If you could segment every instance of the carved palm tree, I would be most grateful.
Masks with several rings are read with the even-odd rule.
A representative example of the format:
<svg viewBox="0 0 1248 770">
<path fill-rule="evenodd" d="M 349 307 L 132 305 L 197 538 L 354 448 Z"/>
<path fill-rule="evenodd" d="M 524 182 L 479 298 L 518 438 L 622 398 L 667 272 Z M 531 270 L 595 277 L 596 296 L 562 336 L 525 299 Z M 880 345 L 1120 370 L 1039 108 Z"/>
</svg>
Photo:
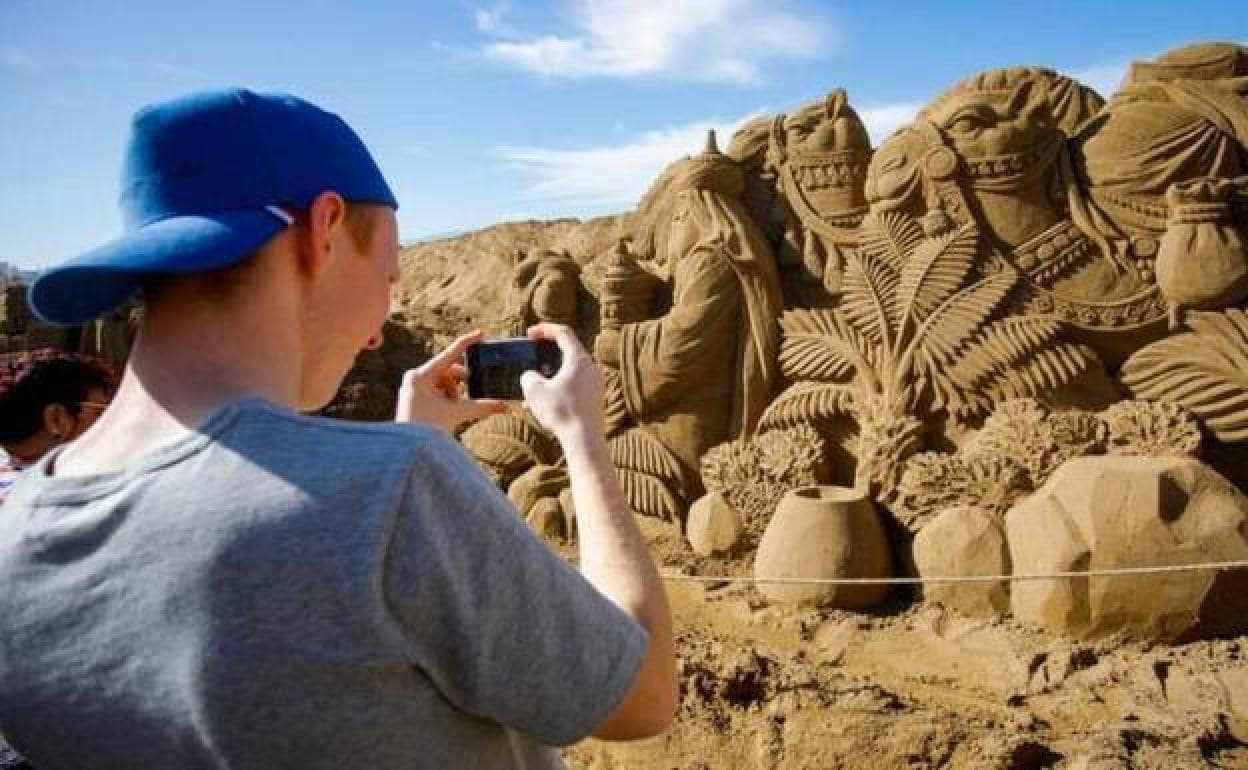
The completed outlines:
<svg viewBox="0 0 1248 770">
<path fill-rule="evenodd" d="M 1209 433 L 1222 442 L 1230 444 L 1248 442 L 1248 309 L 1229 308 L 1221 312 L 1193 312 L 1186 315 L 1188 329 L 1147 346 L 1136 352 L 1122 367 L 1121 378 L 1128 391 L 1137 398 L 1180 405 L 1196 415 Z"/>
<path fill-rule="evenodd" d="M 886 499 L 895 488 L 902 461 L 922 447 L 922 419 L 943 410 L 965 420 L 984 415 L 996 403 L 1012 398 L 1036 397 L 1072 381 L 1096 359 L 1091 349 L 1061 339 L 1062 322 L 1048 316 L 1003 314 L 1007 298 L 1020 278 L 1003 260 L 984 260 L 985 248 L 973 221 L 940 236 L 926 237 L 916 220 L 897 212 L 872 213 L 864 224 L 861 248 L 847 259 L 841 302 L 837 308 L 789 311 L 782 319 L 781 369 L 794 384 L 781 394 L 762 417 L 763 429 L 845 416 L 858 425 L 857 483 Z"/>
</svg>

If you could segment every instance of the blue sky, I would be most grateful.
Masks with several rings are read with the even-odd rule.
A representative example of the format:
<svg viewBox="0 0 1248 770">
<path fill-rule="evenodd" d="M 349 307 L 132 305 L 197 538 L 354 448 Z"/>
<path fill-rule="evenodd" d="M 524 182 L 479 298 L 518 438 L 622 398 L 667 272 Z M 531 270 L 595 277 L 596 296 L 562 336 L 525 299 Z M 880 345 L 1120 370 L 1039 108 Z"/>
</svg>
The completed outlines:
<svg viewBox="0 0 1248 770">
<path fill-rule="evenodd" d="M 750 115 L 786 109 L 843 86 L 876 137 L 905 120 L 915 108 L 963 76 L 985 68 L 1018 64 L 1043 64 L 1079 76 L 1099 89 L 1112 89 L 1127 63 L 1197 39 L 1248 40 L 1248 13 L 1242 0 L 1188 3 L 1122 2 L 815 2 L 808 0 L 568 0 L 513 2 L 324 1 L 102 2 L 0 0 L 0 259 L 26 267 L 46 266 L 110 238 L 121 230 L 116 201 L 120 160 L 130 115 L 144 103 L 195 90 L 228 85 L 295 92 L 341 114 L 365 137 L 400 198 L 401 234 L 408 240 L 514 219 L 596 215 L 629 208 L 665 161 L 698 149 L 706 126 L 728 129 Z"/>
</svg>

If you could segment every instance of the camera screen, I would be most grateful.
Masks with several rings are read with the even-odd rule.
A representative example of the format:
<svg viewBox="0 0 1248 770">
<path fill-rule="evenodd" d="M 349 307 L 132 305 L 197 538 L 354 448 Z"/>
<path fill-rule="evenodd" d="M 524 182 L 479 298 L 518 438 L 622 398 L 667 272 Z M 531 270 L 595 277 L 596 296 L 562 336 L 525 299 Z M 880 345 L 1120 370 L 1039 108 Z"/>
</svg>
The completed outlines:
<svg viewBox="0 0 1248 770">
<path fill-rule="evenodd" d="M 512 340 L 479 344 L 473 349 L 470 358 L 470 396 L 519 400 L 523 398 L 519 383 L 522 373 L 527 370 L 537 371 L 545 376 L 553 375 L 558 366 L 541 354 L 539 344 L 531 340 Z"/>
</svg>

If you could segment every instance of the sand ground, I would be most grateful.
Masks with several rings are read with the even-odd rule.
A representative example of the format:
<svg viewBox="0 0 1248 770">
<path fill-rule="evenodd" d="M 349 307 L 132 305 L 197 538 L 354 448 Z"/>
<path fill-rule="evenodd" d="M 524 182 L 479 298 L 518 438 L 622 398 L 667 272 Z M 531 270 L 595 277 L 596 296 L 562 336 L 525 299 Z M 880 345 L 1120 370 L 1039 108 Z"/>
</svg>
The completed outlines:
<svg viewBox="0 0 1248 770">
<path fill-rule="evenodd" d="M 777 770 L 781 768 L 901 768 L 1122 769 L 1248 768 L 1248 638 L 1196 642 L 1178 646 L 1139 644 L 1114 639 L 1080 644 L 1004 621 L 975 620 L 899 593 L 873 614 L 772 607 L 749 585 L 674 583 L 669 586 L 677 628 L 682 705 L 675 726 L 664 736 L 634 744 L 583 743 L 567 752 L 569 767 L 599 770 Z M 672 531 L 649 524 L 647 534 L 666 571 L 745 572 L 743 564 L 694 559 Z"/>
</svg>

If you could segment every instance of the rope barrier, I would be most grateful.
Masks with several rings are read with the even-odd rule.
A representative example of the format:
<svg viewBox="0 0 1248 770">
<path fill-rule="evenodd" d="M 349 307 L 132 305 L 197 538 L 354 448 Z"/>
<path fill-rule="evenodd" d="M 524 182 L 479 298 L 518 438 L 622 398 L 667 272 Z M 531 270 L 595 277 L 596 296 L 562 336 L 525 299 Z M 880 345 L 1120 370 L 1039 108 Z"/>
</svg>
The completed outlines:
<svg viewBox="0 0 1248 770">
<path fill-rule="evenodd" d="M 880 578 L 814 578 L 792 577 L 760 578 L 751 576 L 709 575 L 688 575 L 677 573 L 662 573 L 661 577 L 666 580 L 679 582 L 777 584 L 866 585 L 906 585 L 936 583 L 1015 582 L 1095 577 L 1110 577 L 1202 571 L 1222 571 L 1248 568 L 1248 560 L 1190 564 L 1116 568 L 1041 574 L 894 577 Z"/>
</svg>

